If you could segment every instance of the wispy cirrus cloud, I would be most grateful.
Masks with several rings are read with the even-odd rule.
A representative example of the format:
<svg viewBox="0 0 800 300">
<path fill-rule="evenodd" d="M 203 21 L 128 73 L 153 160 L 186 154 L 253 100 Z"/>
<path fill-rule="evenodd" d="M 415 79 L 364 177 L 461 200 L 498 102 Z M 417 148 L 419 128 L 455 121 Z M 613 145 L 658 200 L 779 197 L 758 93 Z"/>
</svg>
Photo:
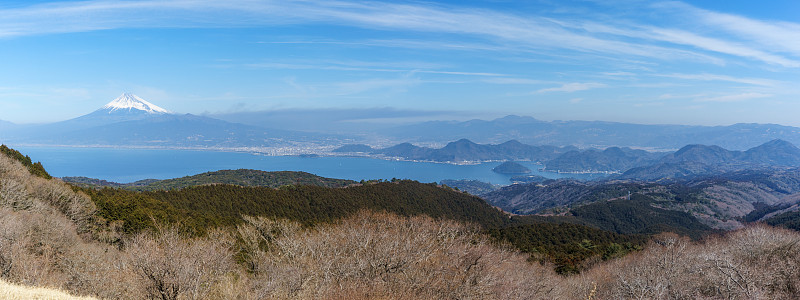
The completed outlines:
<svg viewBox="0 0 800 300">
<path fill-rule="evenodd" d="M 693 20 L 719 31 L 725 32 L 740 39 L 755 42 L 754 44 L 771 49 L 776 52 L 788 53 L 795 56 L 800 55 L 800 24 L 788 22 L 776 21 L 770 21 L 770 22 L 748 18 L 742 16 L 711 11 L 702 9 L 678 2 L 668 2 L 666 5 L 677 8 L 684 13 L 689 14 Z"/>
<path fill-rule="evenodd" d="M 588 20 L 579 22 L 561 22 L 565 26 L 582 29 L 594 33 L 628 37 L 644 44 L 668 42 L 666 47 L 674 50 L 681 49 L 687 50 L 683 54 L 689 57 L 703 58 L 709 63 L 724 64 L 726 59 L 707 54 L 720 54 L 760 61 L 775 65 L 792 68 L 800 67 L 800 24 L 788 22 L 767 22 L 734 15 L 704 10 L 678 1 L 658 1 L 651 5 L 653 12 L 658 12 L 674 20 L 673 25 L 660 27 L 636 22 L 629 22 L 617 24 Z M 680 45 L 691 47 L 683 49 Z M 702 34 L 696 30 L 702 28 Z"/>
<path fill-rule="evenodd" d="M 568 93 L 598 88 L 606 87 L 607 85 L 600 83 L 567 83 L 558 87 L 548 88 L 538 90 L 533 93 L 565 92 Z"/>
<path fill-rule="evenodd" d="M 482 80 L 482 82 L 494 84 L 519 85 L 535 85 L 548 84 L 552 84 L 555 82 L 551 81 L 525 78 L 502 77 L 500 78 L 487 78 Z"/>
<path fill-rule="evenodd" d="M 717 97 L 699 98 L 696 100 L 699 102 L 737 102 L 755 99 L 765 98 L 772 97 L 772 94 L 759 93 L 753 92 L 743 93 L 730 95 L 718 96 Z"/>
<path fill-rule="evenodd" d="M 703 23 L 735 35 L 736 40 L 718 36 L 710 37 L 679 28 L 656 27 L 636 23 L 633 19 L 622 22 L 603 24 L 593 20 L 560 19 L 548 16 L 518 14 L 482 8 L 459 7 L 419 3 L 399 4 L 388 2 L 320 1 L 270 1 L 238 0 L 216 1 L 207 0 L 127 1 L 96 0 L 39 4 L 21 8 L 0 9 L 0 37 L 8 37 L 127 28 L 245 27 L 309 23 L 341 25 L 380 30 L 424 32 L 451 34 L 453 39 L 469 37 L 491 48 L 521 51 L 548 51 L 561 49 L 610 57 L 622 55 L 635 56 L 658 60 L 684 60 L 722 63 L 719 54 L 755 60 L 791 68 L 800 67 L 800 47 L 797 30 L 800 25 L 792 23 L 768 23 L 736 16 L 700 10 L 685 4 L 673 5 L 695 14 L 708 17 Z M 752 46 L 752 41 L 771 45 L 776 51 Z M 468 43 L 464 43 L 464 50 L 473 49 Z M 450 43 L 450 48 L 457 48 L 459 43 Z"/>
<path fill-rule="evenodd" d="M 790 59 L 777 54 L 771 53 L 736 42 L 703 36 L 690 32 L 681 30 L 653 28 L 651 31 L 654 39 L 670 42 L 671 43 L 691 46 L 710 51 L 736 56 L 754 59 L 773 64 L 795 68 L 800 67 L 800 61 L 794 59 Z"/>
<path fill-rule="evenodd" d="M 349 61 L 316 61 L 294 62 L 285 63 L 281 62 L 272 62 L 244 64 L 243 66 L 248 68 L 267 69 L 323 70 L 342 71 L 359 71 L 378 72 L 399 73 L 416 74 L 414 73 L 447 75 L 468 76 L 497 77 L 509 76 L 505 74 L 486 72 L 474 72 L 447 70 L 438 69 L 445 66 L 420 62 L 372 62 L 348 60 Z"/>
<path fill-rule="evenodd" d="M 740 83 L 769 87 L 773 87 L 778 86 L 782 82 L 774 80 L 759 78 L 751 78 L 737 77 L 725 75 L 715 74 L 702 73 L 700 74 L 669 74 L 657 75 L 657 76 L 690 80 L 709 81 L 724 81 L 729 82 Z"/>
</svg>

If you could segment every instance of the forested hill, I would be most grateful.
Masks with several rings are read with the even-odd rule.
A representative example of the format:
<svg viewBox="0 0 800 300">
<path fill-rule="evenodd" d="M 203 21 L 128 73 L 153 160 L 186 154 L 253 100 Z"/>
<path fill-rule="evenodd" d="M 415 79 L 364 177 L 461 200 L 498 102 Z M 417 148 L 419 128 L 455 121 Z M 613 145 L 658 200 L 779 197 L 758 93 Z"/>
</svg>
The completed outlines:
<svg viewBox="0 0 800 300">
<path fill-rule="evenodd" d="M 203 173 L 195 175 L 172 179 L 160 180 L 149 179 L 130 183 L 116 183 L 103 180 L 84 177 L 67 177 L 61 178 L 66 182 L 81 186 L 98 188 L 107 187 L 115 187 L 137 191 L 174 190 L 194 186 L 216 184 L 226 184 L 242 186 L 254 186 L 275 188 L 288 185 L 310 185 L 328 187 L 343 187 L 357 183 L 351 180 L 328 178 L 319 176 L 305 172 L 285 171 L 268 172 L 264 171 L 247 169 L 239 169 L 237 170 L 223 170 Z"/>
<path fill-rule="evenodd" d="M 694 219 L 715 229 L 728 230 L 739 228 L 750 222 L 765 221 L 770 224 L 799 229 L 800 211 L 800 168 L 776 168 L 771 169 L 740 171 L 689 180 L 666 182 L 634 182 L 616 181 L 584 182 L 565 180 L 551 180 L 543 183 L 519 184 L 505 187 L 483 195 L 487 201 L 509 212 L 517 214 L 554 214 L 574 216 L 591 226 L 621 233 L 651 233 L 662 230 L 658 226 L 669 225 L 677 229 L 671 231 L 691 235 L 704 229 L 684 220 Z M 656 226 L 654 230 L 636 231 L 646 228 L 635 224 L 640 216 L 649 216 L 643 222 Z M 610 208 L 612 204 L 623 204 L 634 213 L 627 214 L 618 208 Z M 665 216 L 664 221 L 658 220 L 651 213 Z M 606 220 L 615 220 L 612 225 Z"/>
<path fill-rule="evenodd" d="M 100 215 L 109 221 L 122 220 L 125 232 L 136 232 L 153 226 L 152 220 L 181 223 L 191 232 L 201 233 L 210 228 L 239 224 L 244 216 L 262 216 L 293 220 L 308 225 L 324 222 L 332 222 L 355 213 L 360 210 L 386 211 L 406 216 L 415 215 L 428 215 L 435 218 L 444 218 L 479 224 L 486 227 L 501 227 L 508 221 L 508 217 L 478 197 L 441 188 L 435 184 L 425 184 L 413 181 L 402 180 L 393 182 L 377 182 L 343 188 L 331 188 L 305 185 L 287 186 L 278 189 L 261 187 L 245 187 L 230 185 L 204 185 L 169 191 L 155 191 L 137 192 L 113 188 L 95 189 L 82 188 L 96 203 Z"/>
<path fill-rule="evenodd" d="M 580 269 L 580 264 L 589 257 L 624 253 L 641 244 L 645 239 L 609 233 L 595 234 L 598 230 L 588 227 L 596 225 L 591 216 L 586 221 L 575 217 L 567 219 L 511 217 L 477 197 L 442 187 L 432 183 L 427 184 L 408 180 L 398 180 L 391 182 L 370 182 L 342 188 L 333 188 L 314 186 L 285 186 L 277 189 L 260 187 L 246 187 L 230 185 L 205 185 L 185 188 L 180 190 L 138 192 L 114 188 L 93 189 L 76 187 L 89 195 L 96 205 L 98 215 L 108 222 L 120 224 L 123 232 L 132 234 L 156 227 L 155 222 L 181 225 L 185 231 L 194 235 L 203 235 L 210 229 L 242 224 L 245 216 L 260 216 L 278 219 L 286 219 L 310 226 L 318 226 L 337 222 L 363 210 L 388 212 L 403 216 L 427 215 L 436 219 L 449 219 L 477 225 L 484 230 L 498 230 L 511 226 L 522 225 L 525 231 L 539 231 L 538 226 L 542 226 L 554 240 L 548 241 L 546 246 L 536 243 L 531 243 L 529 239 L 507 240 L 515 246 L 528 252 L 541 254 L 558 265 L 559 271 L 572 272 Z M 590 242 L 599 247 L 590 251 L 572 252 L 573 247 L 587 238 L 573 235 L 575 230 L 591 233 Z M 629 226 L 628 222 L 616 219 L 600 224 L 604 231 Z M 517 229 L 506 229 L 504 234 L 494 236 L 504 240 Z M 569 227 L 545 225 L 550 222 L 563 223 L 573 223 Z M 624 233 L 640 233 L 637 231 L 628 231 Z"/>
</svg>

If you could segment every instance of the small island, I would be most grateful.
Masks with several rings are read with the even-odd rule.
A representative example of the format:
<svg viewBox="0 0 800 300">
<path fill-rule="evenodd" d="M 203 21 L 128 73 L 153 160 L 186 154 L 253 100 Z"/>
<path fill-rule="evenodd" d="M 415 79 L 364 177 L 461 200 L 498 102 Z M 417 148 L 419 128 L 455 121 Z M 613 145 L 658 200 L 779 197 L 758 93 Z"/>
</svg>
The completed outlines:
<svg viewBox="0 0 800 300">
<path fill-rule="evenodd" d="M 503 163 L 492 169 L 494 172 L 502 174 L 526 174 L 531 172 L 530 169 L 518 163 L 509 161 Z"/>
</svg>

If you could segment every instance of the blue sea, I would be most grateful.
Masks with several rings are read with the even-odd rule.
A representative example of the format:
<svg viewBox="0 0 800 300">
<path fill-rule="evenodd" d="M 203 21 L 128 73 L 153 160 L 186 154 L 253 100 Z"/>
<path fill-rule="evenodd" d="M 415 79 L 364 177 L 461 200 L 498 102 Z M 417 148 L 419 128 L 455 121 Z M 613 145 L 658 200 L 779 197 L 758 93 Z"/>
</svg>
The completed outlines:
<svg viewBox="0 0 800 300">
<path fill-rule="evenodd" d="M 11 146 L 36 161 L 41 161 L 47 171 L 55 177 L 82 176 L 102 179 L 115 182 L 126 183 L 144 179 L 167 179 L 226 169 L 254 169 L 268 171 L 303 171 L 326 177 L 355 180 L 384 179 L 410 179 L 422 182 L 438 182 L 445 179 L 473 179 L 496 184 L 507 185 L 511 176 L 496 173 L 491 170 L 501 162 L 484 163 L 473 165 L 455 165 L 451 164 L 386 160 L 358 157 L 328 157 L 268 156 L 247 153 L 186 150 L 48 147 Z M 577 174 L 560 174 L 538 171 L 539 165 L 529 162 L 518 162 L 534 171 L 530 174 L 553 178 L 570 177 L 588 179 L 591 175 Z"/>
</svg>

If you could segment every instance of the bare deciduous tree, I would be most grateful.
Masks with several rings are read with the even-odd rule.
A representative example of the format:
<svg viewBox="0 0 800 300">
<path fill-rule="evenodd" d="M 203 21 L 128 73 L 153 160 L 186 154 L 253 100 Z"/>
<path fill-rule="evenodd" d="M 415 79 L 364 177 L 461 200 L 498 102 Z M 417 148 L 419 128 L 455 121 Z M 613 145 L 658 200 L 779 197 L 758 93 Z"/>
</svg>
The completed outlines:
<svg viewBox="0 0 800 300">
<path fill-rule="evenodd" d="M 385 213 L 362 212 L 333 226 L 321 226 L 307 230 L 297 230 L 298 226 L 251 217 L 248 224 L 239 227 L 240 236 L 251 251 L 259 244 L 257 255 L 248 256 L 256 277 L 254 289 L 255 295 L 282 298 L 353 298 L 360 299 L 383 298 L 403 299 L 434 298 L 440 299 L 487 298 L 508 299 L 552 297 L 558 295 L 557 283 L 559 279 L 549 268 L 526 262 L 526 257 L 516 252 L 497 248 L 474 228 L 445 220 L 434 220 L 428 217 L 405 218 Z M 288 227 L 292 230 L 280 230 Z M 292 234 L 275 234 L 279 232 Z"/>
<path fill-rule="evenodd" d="M 215 232 L 205 238 L 189 239 L 182 237 L 174 226 L 155 233 L 143 233 L 132 238 L 127 244 L 126 254 L 133 272 L 141 278 L 141 288 L 147 297 L 153 299 L 176 299 L 180 298 L 195 299 L 202 299 L 214 289 L 220 280 L 228 273 L 233 271 L 233 264 L 232 239 L 222 232 Z"/>
</svg>

